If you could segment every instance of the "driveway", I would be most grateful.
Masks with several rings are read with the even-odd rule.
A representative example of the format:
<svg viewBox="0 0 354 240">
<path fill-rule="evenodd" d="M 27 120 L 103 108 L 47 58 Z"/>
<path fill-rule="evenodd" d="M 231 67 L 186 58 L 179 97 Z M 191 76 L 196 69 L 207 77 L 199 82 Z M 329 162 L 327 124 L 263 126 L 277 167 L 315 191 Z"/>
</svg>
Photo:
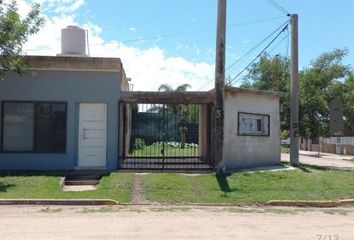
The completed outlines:
<svg viewBox="0 0 354 240">
<path fill-rule="evenodd" d="M 306 239 L 312 240 L 325 239 L 335 239 L 346 240 L 353 239 L 354 233 L 354 208 L 317 209 L 299 208 L 263 208 L 257 207 L 251 208 L 221 207 L 161 206 L 126 206 L 104 207 L 65 207 L 55 206 L 48 207 L 10 206 L 0 206 L 0 235 L 2 240 L 46 240 L 73 239 L 77 240 L 104 239 L 217 239 Z"/>
<path fill-rule="evenodd" d="M 354 171 L 354 156 L 349 156 L 339 155 L 327 153 L 320 153 L 320 156 L 318 156 L 318 152 L 304 151 L 300 151 L 300 163 L 305 164 L 324 167 L 336 168 L 344 170 L 347 170 Z M 282 161 L 288 161 L 289 163 L 290 156 L 291 155 L 282 153 L 281 156 Z"/>
</svg>

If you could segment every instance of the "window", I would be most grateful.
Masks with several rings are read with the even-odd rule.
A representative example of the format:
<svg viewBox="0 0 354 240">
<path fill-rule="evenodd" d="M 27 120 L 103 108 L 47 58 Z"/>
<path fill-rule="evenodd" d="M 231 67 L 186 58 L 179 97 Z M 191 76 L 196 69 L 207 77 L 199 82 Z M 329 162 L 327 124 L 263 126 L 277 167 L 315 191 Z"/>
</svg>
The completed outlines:
<svg viewBox="0 0 354 240">
<path fill-rule="evenodd" d="M 2 118 L 3 129 L 2 134 L 2 151 L 9 152 L 66 152 L 66 128 L 67 108 L 66 103 L 42 102 L 4 102 L 2 107 L 3 111 Z"/>
<path fill-rule="evenodd" d="M 240 135 L 253 136 L 268 136 L 270 135 L 269 126 L 269 119 L 270 119 L 269 115 L 246 113 L 239 112 L 238 115 L 238 134 Z"/>
</svg>

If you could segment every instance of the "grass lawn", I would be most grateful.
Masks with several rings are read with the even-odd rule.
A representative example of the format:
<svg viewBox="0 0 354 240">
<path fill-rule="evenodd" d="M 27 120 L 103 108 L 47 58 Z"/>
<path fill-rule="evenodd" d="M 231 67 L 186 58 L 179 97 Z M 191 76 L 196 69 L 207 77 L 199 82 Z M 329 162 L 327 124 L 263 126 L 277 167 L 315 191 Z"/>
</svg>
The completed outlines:
<svg viewBox="0 0 354 240">
<path fill-rule="evenodd" d="M 129 173 L 112 173 L 106 176 L 103 176 L 97 190 L 81 192 L 62 192 L 59 188 L 60 176 L 41 175 L 38 172 L 38 175 L 28 176 L 10 176 L 0 175 L 0 199 L 19 199 L 23 198 L 44 199 L 112 199 L 121 202 L 130 202 L 132 198 L 132 190 L 133 174 Z"/>
<path fill-rule="evenodd" d="M 152 201 L 172 203 L 233 203 L 237 204 L 250 203 L 260 203 L 272 200 L 330 200 L 354 197 L 354 173 L 332 170 L 320 170 L 308 167 L 295 170 L 272 172 L 242 172 L 233 174 L 229 176 L 211 174 L 195 176 L 188 176 L 177 174 L 151 174 L 143 176 L 145 191 L 145 198 Z"/>
<path fill-rule="evenodd" d="M 263 203 L 269 200 L 333 200 L 354 197 L 354 172 L 348 172 L 333 170 L 324 170 L 311 167 L 301 167 L 295 170 L 272 172 L 240 172 L 229 175 L 206 174 L 198 175 L 186 175 L 171 173 L 153 173 L 141 176 L 144 189 L 143 193 L 146 200 L 165 203 L 225 203 L 244 204 Z M 59 188 L 60 175 L 51 176 L 37 174 L 32 176 L 12 176 L 0 175 L 0 199 L 7 199 L 12 198 L 16 199 L 27 198 L 39 199 L 43 198 L 50 199 L 112 199 L 120 202 L 127 203 L 132 201 L 133 181 L 134 173 L 112 173 L 103 177 L 97 190 L 82 192 L 62 192 Z"/>
<path fill-rule="evenodd" d="M 166 144 L 164 147 L 164 152 L 166 157 L 181 156 L 198 156 L 199 152 L 198 147 L 186 147 L 182 149 L 183 148 L 177 147 L 173 147 L 169 145 Z M 162 156 L 161 151 L 163 148 L 162 144 L 153 144 L 148 146 L 144 146 L 142 149 L 136 150 L 129 154 L 129 156 L 139 157 L 142 156 L 160 157 Z"/>
<path fill-rule="evenodd" d="M 290 148 L 288 147 L 283 147 L 282 145 L 281 149 L 281 153 L 290 153 Z"/>
</svg>

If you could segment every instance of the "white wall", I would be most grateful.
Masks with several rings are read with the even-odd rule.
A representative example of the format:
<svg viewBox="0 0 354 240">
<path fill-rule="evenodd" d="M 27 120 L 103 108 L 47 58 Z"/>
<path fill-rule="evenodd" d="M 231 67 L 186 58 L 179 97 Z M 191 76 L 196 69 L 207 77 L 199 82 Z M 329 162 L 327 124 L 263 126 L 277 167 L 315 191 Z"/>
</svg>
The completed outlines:
<svg viewBox="0 0 354 240">
<path fill-rule="evenodd" d="M 225 96 L 225 121 L 224 144 L 224 165 L 227 171 L 232 171 L 238 169 L 253 167 L 260 167 L 280 164 L 280 125 L 279 102 L 279 98 L 278 96 L 255 93 L 232 92 L 226 89 Z M 243 112 L 270 115 L 270 136 L 238 136 L 238 112 Z"/>
</svg>

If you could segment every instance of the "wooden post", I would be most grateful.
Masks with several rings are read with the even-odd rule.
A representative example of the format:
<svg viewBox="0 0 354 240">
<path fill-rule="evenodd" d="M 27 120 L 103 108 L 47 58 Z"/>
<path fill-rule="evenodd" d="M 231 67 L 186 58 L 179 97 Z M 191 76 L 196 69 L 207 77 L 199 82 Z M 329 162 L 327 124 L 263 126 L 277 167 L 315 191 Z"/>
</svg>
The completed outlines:
<svg viewBox="0 0 354 240">
<path fill-rule="evenodd" d="M 226 47 L 225 49 L 226 39 L 226 0 L 218 0 L 217 30 L 216 45 L 215 77 L 215 121 L 214 132 L 215 130 L 213 147 L 214 149 L 214 165 L 215 171 L 220 173 L 224 171 L 223 160 L 223 153 L 224 131 L 224 102 L 225 80 L 225 55 Z"/>
<path fill-rule="evenodd" d="M 292 28 L 291 30 L 292 34 L 291 39 L 292 39 L 291 44 L 291 83 L 290 116 L 290 163 L 294 165 L 299 165 L 299 100 L 298 91 L 299 87 L 298 74 L 298 14 L 291 14 L 291 24 Z"/>
</svg>

